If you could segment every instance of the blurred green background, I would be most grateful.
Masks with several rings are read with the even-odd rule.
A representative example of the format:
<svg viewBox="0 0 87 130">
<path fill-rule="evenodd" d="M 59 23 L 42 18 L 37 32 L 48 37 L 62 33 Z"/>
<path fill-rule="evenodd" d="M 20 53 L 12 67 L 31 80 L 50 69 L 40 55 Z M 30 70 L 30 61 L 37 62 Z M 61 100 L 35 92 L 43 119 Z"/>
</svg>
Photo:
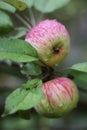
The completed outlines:
<svg viewBox="0 0 87 130">
<path fill-rule="evenodd" d="M 68 67 L 74 64 L 74 63 L 85 62 L 87 61 L 87 0 L 71 0 L 67 5 L 61 8 L 50 13 L 42 14 L 41 15 L 42 19 L 56 19 L 64 24 L 68 30 L 70 34 L 71 40 L 71 47 L 70 52 L 66 59 L 62 62 L 60 66 L 63 67 Z M 43 117 L 39 115 L 35 112 L 33 112 L 33 116 L 30 120 L 26 120 L 22 119 L 15 114 L 15 115 L 10 116 L 3 118 L 0 117 L 0 130 L 87 130 L 87 91 L 80 91 L 80 100 L 78 104 L 78 107 L 66 116 L 61 118 L 55 119 L 50 119 Z M 9 61 L 0 61 L 1 62 L 0 65 L 0 114 L 2 114 L 4 109 L 4 105 L 6 96 L 12 91 L 16 88 L 20 86 L 26 79 L 27 78 L 23 76 L 25 75 L 21 75 L 20 70 L 18 65 Z M 24 25 L 17 20 L 16 19 L 13 14 L 10 14 L 8 13 L 11 17 L 13 21 L 13 23 L 17 26 L 22 26 Z M 36 10 L 32 7 L 33 13 L 34 11 L 36 21 L 38 22 L 37 17 L 38 19 L 38 15 L 40 12 Z"/>
</svg>

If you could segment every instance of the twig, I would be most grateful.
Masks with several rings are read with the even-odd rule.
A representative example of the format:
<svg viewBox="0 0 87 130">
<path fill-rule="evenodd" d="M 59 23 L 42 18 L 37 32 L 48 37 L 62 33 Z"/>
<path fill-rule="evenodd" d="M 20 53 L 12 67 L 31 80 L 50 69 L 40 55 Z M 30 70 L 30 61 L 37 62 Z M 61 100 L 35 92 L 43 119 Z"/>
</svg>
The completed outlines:
<svg viewBox="0 0 87 130">
<path fill-rule="evenodd" d="M 23 17 L 28 23 L 31 27 L 33 26 L 29 17 L 26 16 L 24 12 L 20 13 L 21 17 Z"/>
<path fill-rule="evenodd" d="M 79 90 L 85 93 L 87 93 L 87 89 L 86 89 L 79 87 L 78 88 Z"/>
<path fill-rule="evenodd" d="M 37 22 L 39 22 L 43 19 L 44 15 L 45 14 L 41 12 Z"/>
<path fill-rule="evenodd" d="M 36 24 L 35 18 L 33 12 L 31 8 L 29 8 L 29 12 L 31 21 L 33 26 Z"/>
<path fill-rule="evenodd" d="M 49 73 L 46 73 L 41 79 L 43 80 L 49 76 Z"/>
<path fill-rule="evenodd" d="M 15 15 L 24 25 L 30 29 L 31 29 L 31 25 L 30 27 L 29 23 L 26 22 L 20 15 L 16 13 Z"/>
</svg>

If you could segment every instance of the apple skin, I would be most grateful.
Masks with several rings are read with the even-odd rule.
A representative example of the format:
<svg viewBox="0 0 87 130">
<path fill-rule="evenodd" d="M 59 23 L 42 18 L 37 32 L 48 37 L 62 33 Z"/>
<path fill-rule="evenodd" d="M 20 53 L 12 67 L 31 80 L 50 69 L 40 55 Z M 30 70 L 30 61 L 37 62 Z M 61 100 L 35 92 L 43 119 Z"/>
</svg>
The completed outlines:
<svg viewBox="0 0 87 130">
<path fill-rule="evenodd" d="M 70 38 L 67 30 L 64 25 L 57 21 L 53 19 L 54 20 L 51 20 L 47 19 L 42 21 L 30 30 L 27 34 L 25 38 L 26 41 L 28 42 L 37 50 L 38 56 L 41 62 L 46 65 L 51 67 L 52 66 L 59 64 L 66 56 L 69 52 L 70 46 Z"/>
<path fill-rule="evenodd" d="M 67 114 L 73 109 L 77 106 L 78 101 L 79 97 L 79 95 L 77 87 L 74 82 L 70 79 L 65 77 L 60 77 L 62 78 L 57 78 L 49 81 L 43 84 L 42 89 L 44 96 L 44 97 L 41 101 L 37 106 L 35 106 L 36 111 L 40 114 L 46 117 L 53 118 L 57 118 L 63 116 Z"/>
</svg>

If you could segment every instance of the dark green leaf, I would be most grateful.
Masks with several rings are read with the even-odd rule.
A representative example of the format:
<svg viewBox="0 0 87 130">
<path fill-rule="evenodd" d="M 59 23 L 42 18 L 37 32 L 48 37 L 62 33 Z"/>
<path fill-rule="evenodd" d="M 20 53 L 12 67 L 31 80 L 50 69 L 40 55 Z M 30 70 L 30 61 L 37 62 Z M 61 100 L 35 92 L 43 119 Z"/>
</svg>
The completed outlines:
<svg viewBox="0 0 87 130">
<path fill-rule="evenodd" d="M 34 61 L 39 59 L 35 58 L 37 57 L 37 53 L 35 49 L 28 43 L 25 41 L 17 39 L 8 39 L 4 38 L 6 39 L 0 39 L 0 59 L 9 59 L 13 61 L 20 62 L 29 62 Z"/>
<path fill-rule="evenodd" d="M 6 34 L 12 31 L 13 29 L 13 24 L 10 18 L 5 12 L 1 11 L 0 12 L 0 35 Z"/>
<path fill-rule="evenodd" d="M 16 8 L 2 1 L 0 1 L 0 9 L 2 9 L 10 12 L 13 13 L 16 11 Z"/>
<path fill-rule="evenodd" d="M 33 63 L 29 63 L 29 64 L 24 65 L 24 67 L 23 67 L 21 72 L 24 74 L 35 76 L 40 75 L 42 73 L 41 69 L 39 65 Z"/>
<path fill-rule="evenodd" d="M 42 88 L 41 89 L 42 85 L 42 81 L 38 79 L 34 79 L 34 80 L 29 81 L 21 86 L 21 87 L 17 89 L 8 96 L 5 103 L 5 111 L 3 115 L 1 116 L 4 116 L 15 113 L 16 112 L 22 110 L 26 110 L 30 109 L 39 103 L 43 97 Z"/>
<path fill-rule="evenodd" d="M 35 8 L 40 11 L 44 13 L 52 12 L 53 11 L 62 7 L 66 5 L 70 0 L 35 0 L 34 5 Z"/>
<path fill-rule="evenodd" d="M 23 2 L 19 0 L 2 0 L 5 2 L 13 6 L 20 11 L 22 11 L 26 9 L 27 7 L 27 5 Z"/>
<path fill-rule="evenodd" d="M 72 70 L 70 74 L 74 77 L 74 80 L 78 86 L 79 87 L 85 88 L 83 87 L 87 88 L 87 73 L 75 70 Z"/>
</svg>

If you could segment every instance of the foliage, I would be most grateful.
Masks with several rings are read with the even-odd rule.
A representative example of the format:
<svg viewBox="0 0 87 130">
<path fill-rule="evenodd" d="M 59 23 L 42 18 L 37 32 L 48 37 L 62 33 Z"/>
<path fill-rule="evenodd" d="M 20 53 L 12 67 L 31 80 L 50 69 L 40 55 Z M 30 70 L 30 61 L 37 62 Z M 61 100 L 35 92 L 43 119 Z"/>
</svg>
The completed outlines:
<svg viewBox="0 0 87 130">
<path fill-rule="evenodd" d="M 61 119 L 57 119 L 57 124 L 55 119 L 54 122 L 56 124 L 57 128 L 61 129 L 64 124 L 64 129 L 65 127 L 64 123 L 67 124 L 65 129 L 78 129 L 78 125 L 80 121 L 82 123 L 81 128 L 84 129 L 84 125 L 87 129 L 86 123 L 83 121 L 86 120 L 87 122 L 87 118 L 85 116 L 85 106 L 87 110 L 87 95 L 86 97 L 87 89 L 87 63 L 85 59 L 87 58 L 86 53 L 87 44 L 86 46 L 87 39 L 84 40 L 84 36 L 86 33 L 86 31 L 82 32 L 78 29 L 74 30 L 73 27 L 76 24 L 75 21 L 77 14 L 79 18 L 80 14 L 82 20 L 83 16 L 80 13 L 84 12 L 86 10 L 87 6 L 86 7 L 87 2 L 85 0 L 81 3 L 78 4 L 78 1 L 62 0 L 27 0 L 0 0 L 0 75 L 2 80 L 3 75 L 1 74 L 8 74 L 20 78 L 22 81 L 20 85 L 18 83 L 18 88 L 11 88 L 9 87 L 5 89 L 2 84 L 0 91 L 1 89 L 0 95 L 1 97 L 0 102 L 4 102 L 3 98 L 7 97 L 5 103 L 5 108 L 4 112 L 1 116 L 6 116 L 12 114 L 16 114 L 25 119 L 30 119 L 31 116 L 33 116 L 32 111 L 34 106 L 38 104 L 41 100 L 43 98 L 42 87 L 42 83 L 51 79 L 58 76 L 65 76 L 70 78 L 76 83 L 79 90 L 80 95 L 80 99 L 79 104 L 76 110 L 68 116 L 65 117 Z M 74 55 L 68 59 L 73 61 L 70 65 L 70 61 L 67 60 L 58 66 L 51 67 L 45 66 L 42 64 L 38 57 L 37 50 L 33 47 L 27 42 L 26 42 L 24 38 L 26 34 L 36 23 L 40 21 L 45 18 L 58 18 L 59 20 L 64 22 L 67 26 L 71 32 L 71 38 L 73 39 L 74 37 L 80 39 L 80 40 L 73 41 L 73 45 L 75 41 L 75 44 L 73 50 L 70 55 Z M 46 121 L 52 126 L 52 122 L 44 119 L 35 115 L 39 118 L 35 120 L 33 121 L 35 124 L 35 121 L 40 123 L 38 120 L 41 118 L 41 122 L 45 122 L 45 126 L 46 125 Z M 76 53 L 78 59 L 80 59 L 78 52 L 79 48 L 80 49 L 81 59 L 82 60 L 76 60 L 74 63 L 75 58 L 73 58 Z M 86 24 L 82 21 L 81 21 L 82 27 Z M 80 31 L 83 37 L 78 36 Z M 66 66 L 66 62 L 69 67 L 64 67 Z M 70 29 L 71 26 L 73 31 L 71 31 Z M 60 125 L 57 125 L 58 121 Z M 9 92 L 13 91 L 11 94 Z M 4 121 L 3 125 L 6 122 Z M 82 107 L 82 111 L 81 113 L 81 109 Z M 34 115 L 34 119 L 36 118 Z M 2 81 L 5 82 L 5 80 Z M 84 30 L 86 29 L 85 27 Z M 78 44 L 81 43 L 80 45 Z M 83 46 L 82 43 L 84 44 Z M 63 65 L 63 70 L 62 68 Z M 3 96 L 6 95 L 5 97 Z M 27 124 L 28 125 L 29 121 Z"/>
<path fill-rule="evenodd" d="M 2 0 L 5 2 L 13 6 L 20 11 L 23 11 L 27 6 L 25 3 L 18 0 L 13 1 L 11 0 Z"/>
<path fill-rule="evenodd" d="M 70 0 L 58 0 L 52 1 L 54 0 L 47 0 L 49 1 L 45 0 L 40 0 L 42 1 L 36 0 L 34 3 L 34 7 L 38 10 L 45 13 L 48 13 L 60 8 L 66 5 Z"/>
<path fill-rule="evenodd" d="M 83 63 L 73 64 L 75 65 L 71 66 L 70 70 L 71 68 L 71 74 L 73 77 L 75 81 L 78 85 L 78 87 L 82 87 L 83 85 L 83 88 L 86 86 L 87 82 L 86 78 L 87 80 L 87 62 L 85 62 Z"/>
<path fill-rule="evenodd" d="M 16 10 L 16 8 L 2 1 L 0 1 L 0 9 L 8 11 L 12 13 L 14 13 Z"/>
<path fill-rule="evenodd" d="M 10 18 L 5 12 L 1 11 L 0 12 L 0 35 L 4 35 L 3 34 L 11 32 L 13 29 L 13 24 Z M 1 18 L 4 17 L 4 19 Z"/>
<path fill-rule="evenodd" d="M 40 102 L 40 101 L 43 96 L 41 88 L 42 83 L 41 80 L 37 79 L 36 79 L 29 81 L 21 86 L 21 87 L 17 89 L 12 93 L 9 95 L 6 101 L 5 109 L 5 113 L 1 116 L 6 116 L 6 115 L 14 113 L 20 110 L 27 110 L 31 108 Z"/>
<path fill-rule="evenodd" d="M 35 58 L 37 57 L 37 55 L 36 51 L 31 45 L 26 42 L 22 40 L 16 39 L 0 39 L 0 59 L 9 59 L 13 61 L 20 62 L 31 62 L 39 59 Z"/>
</svg>

